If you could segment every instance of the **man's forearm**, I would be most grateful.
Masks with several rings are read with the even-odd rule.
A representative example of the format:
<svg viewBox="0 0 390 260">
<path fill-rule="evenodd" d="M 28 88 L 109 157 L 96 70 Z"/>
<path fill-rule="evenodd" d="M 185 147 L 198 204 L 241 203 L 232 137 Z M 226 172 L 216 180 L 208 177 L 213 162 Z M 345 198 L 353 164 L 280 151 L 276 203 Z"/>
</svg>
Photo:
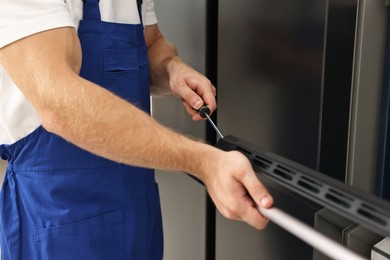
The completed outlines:
<svg viewBox="0 0 390 260">
<path fill-rule="evenodd" d="M 194 173 L 194 167 L 201 173 L 202 166 L 199 159 L 201 155 L 193 154 L 201 151 L 209 153 L 215 149 L 200 143 L 195 142 L 176 133 L 164 127 L 137 108 L 100 87 L 79 77 L 63 82 L 69 87 L 57 87 L 57 92 L 50 107 L 51 113 L 43 121 L 48 130 L 61 136 L 84 149 L 112 160 L 131 165 L 162 169 L 182 170 Z M 66 89 L 72 89 L 75 93 L 69 96 Z"/>
<path fill-rule="evenodd" d="M 167 40 L 160 31 L 158 25 L 145 26 L 145 37 L 148 49 L 149 63 L 150 68 L 151 90 L 152 95 L 171 95 L 172 92 L 169 86 L 169 63 L 173 62 L 175 59 L 180 61 L 177 51 L 176 47 Z"/>
</svg>

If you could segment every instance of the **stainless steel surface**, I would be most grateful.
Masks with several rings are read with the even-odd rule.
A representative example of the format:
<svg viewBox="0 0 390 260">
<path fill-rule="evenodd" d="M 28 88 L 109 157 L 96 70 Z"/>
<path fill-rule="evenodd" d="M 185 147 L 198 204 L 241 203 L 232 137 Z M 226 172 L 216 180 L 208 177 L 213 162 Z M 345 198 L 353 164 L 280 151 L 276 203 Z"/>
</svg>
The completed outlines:
<svg viewBox="0 0 390 260">
<path fill-rule="evenodd" d="M 218 95 L 219 103 L 217 124 L 225 133 L 237 136 L 273 152 L 313 168 L 317 168 L 317 160 L 320 104 L 326 13 L 326 2 L 321 0 L 274 1 L 262 0 L 245 0 L 239 1 L 225 0 L 220 2 L 219 18 L 218 85 Z M 276 260 L 295 259 L 312 259 L 312 248 L 282 229 L 270 223 L 264 231 L 260 232 L 252 229 L 244 224 L 227 221 L 219 216 L 217 220 L 217 260 L 228 260 L 243 259 L 247 260 L 270 259 Z M 296 217 L 308 223 L 314 224 L 314 213 L 318 210 L 271 189 L 271 193 L 277 198 L 278 205 L 282 208 L 290 207 Z"/>
<path fill-rule="evenodd" d="M 319 122 L 320 98 L 322 79 L 323 51 L 326 10 L 326 2 L 321 0 L 275 1 L 262 0 L 258 1 L 247 0 L 239 1 L 228 0 L 220 2 L 219 41 L 218 96 L 219 100 L 218 117 L 218 126 L 224 130 L 225 134 L 230 134 L 244 138 L 267 149 L 312 167 L 317 167 L 317 157 Z"/>
<path fill-rule="evenodd" d="M 219 19 L 218 84 L 218 125 L 225 133 L 240 137 L 273 152 L 315 169 L 320 169 L 331 176 L 340 180 L 345 180 L 348 153 L 351 97 L 352 96 L 356 22 L 358 0 L 305 0 L 289 1 L 245 0 L 239 1 L 225 0 L 220 2 Z M 313 259 L 311 249 L 272 226 L 260 233 L 252 232 L 243 226 L 218 218 L 217 227 L 217 259 Z M 316 210 L 292 198 L 285 197 L 272 190 L 276 196 L 276 200 L 281 208 L 294 206 L 293 211 L 312 225 Z M 237 104 L 238 109 L 230 104 Z"/>
</svg>

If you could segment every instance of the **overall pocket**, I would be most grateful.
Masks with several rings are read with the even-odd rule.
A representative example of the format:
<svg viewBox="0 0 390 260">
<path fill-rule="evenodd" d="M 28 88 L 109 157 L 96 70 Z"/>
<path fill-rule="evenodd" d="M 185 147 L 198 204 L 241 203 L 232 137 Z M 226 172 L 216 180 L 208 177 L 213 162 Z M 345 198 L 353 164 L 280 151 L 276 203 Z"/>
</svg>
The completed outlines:
<svg viewBox="0 0 390 260">
<path fill-rule="evenodd" d="M 139 101 L 140 97 L 139 71 L 138 56 L 134 50 L 130 49 L 105 49 L 104 53 L 102 86 L 111 91 L 117 95 L 129 101 L 134 102 Z"/>
<path fill-rule="evenodd" d="M 41 259 L 56 260 L 85 260 L 92 259 L 96 260 L 115 259 L 124 259 L 125 250 L 124 243 L 124 223 L 123 210 L 119 210 L 98 216 L 82 220 L 72 223 L 53 227 L 43 228 L 36 231 L 35 237 Z"/>
</svg>

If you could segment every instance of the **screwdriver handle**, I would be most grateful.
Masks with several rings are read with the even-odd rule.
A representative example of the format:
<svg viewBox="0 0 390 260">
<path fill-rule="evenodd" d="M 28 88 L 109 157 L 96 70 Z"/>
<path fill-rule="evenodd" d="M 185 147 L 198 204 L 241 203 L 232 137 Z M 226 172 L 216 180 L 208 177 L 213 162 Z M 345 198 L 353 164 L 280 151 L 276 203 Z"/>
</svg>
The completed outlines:
<svg viewBox="0 0 390 260">
<path fill-rule="evenodd" d="M 206 106 L 205 105 L 203 106 L 199 109 L 197 111 L 202 118 L 207 118 L 207 115 L 210 115 L 210 109 Z"/>
</svg>

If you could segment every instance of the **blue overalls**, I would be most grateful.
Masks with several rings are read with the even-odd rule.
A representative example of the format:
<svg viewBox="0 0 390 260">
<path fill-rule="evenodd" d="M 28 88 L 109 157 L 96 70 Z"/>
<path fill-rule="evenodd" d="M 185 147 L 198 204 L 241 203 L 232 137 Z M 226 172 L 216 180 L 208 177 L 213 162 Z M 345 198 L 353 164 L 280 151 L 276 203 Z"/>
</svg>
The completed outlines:
<svg viewBox="0 0 390 260">
<path fill-rule="evenodd" d="M 86 260 L 91 259 L 113 260 L 122 259 L 162 259 L 163 251 L 162 226 L 159 197 L 153 170 L 126 166 L 96 156 L 77 147 L 40 127 L 23 139 L 11 145 L 0 145 L 0 156 L 9 162 L 0 197 L 0 223 L 2 259 Z M 81 76 L 106 88 L 146 111 L 150 109 L 148 60 L 142 24 L 134 25 L 101 22 L 98 0 L 87 0 L 84 7 L 84 16 L 78 32 L 82 47 L 83 57 Z"/>
</svg>

